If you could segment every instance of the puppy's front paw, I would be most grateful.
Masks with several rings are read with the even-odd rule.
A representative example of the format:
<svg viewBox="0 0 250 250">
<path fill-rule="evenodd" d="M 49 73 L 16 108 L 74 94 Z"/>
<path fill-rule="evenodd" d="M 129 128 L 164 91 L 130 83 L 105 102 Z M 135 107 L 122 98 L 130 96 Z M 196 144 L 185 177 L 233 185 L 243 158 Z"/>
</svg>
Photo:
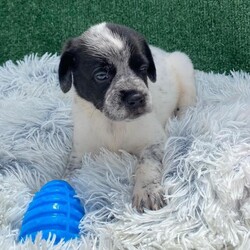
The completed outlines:
<svg viewBox="0 0 250 250">
<path fill-rule="evenodd" d="M 162 186 L 158 183 L 151 183 L 147 185 L 142 187 L 135 186 L 134 188 L 132 204 L 137 210 L 138 212 L 143 213 L 145 208 L 151 210 L 157 210 L 161 208 L 165 205 L 164 196 L 164 192 Z"/>
</svg>

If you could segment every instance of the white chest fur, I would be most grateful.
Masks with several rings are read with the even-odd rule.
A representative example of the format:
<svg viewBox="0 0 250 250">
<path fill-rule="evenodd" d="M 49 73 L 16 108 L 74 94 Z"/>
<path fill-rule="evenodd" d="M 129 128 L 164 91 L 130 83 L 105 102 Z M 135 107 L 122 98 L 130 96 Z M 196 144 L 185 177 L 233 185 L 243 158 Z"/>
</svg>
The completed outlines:
<svg viewBox="0 0 250 250">
<path fill-rule="evenodd" d="M 135 120 L 128 122 L 124 121 L 120 122 L 114 122 L 105 117 L 99 110 L 95 109 L 93 105 L 76 96 L 75 97 L 75 101 L 73 105 L 74 129 L 74 140 L 75 148 L 83 153 L 86 152 L 98 152 L 101 147 L 105 147 L 112 151 L 116 152 L 121 149 L 135 154 L 139 153 L 145 145 L 151 144 L 154 140 L 158 141 L 165 136 L 163 128 L 156 117 L 154 113 L 147 114 Z"/>
</svg>

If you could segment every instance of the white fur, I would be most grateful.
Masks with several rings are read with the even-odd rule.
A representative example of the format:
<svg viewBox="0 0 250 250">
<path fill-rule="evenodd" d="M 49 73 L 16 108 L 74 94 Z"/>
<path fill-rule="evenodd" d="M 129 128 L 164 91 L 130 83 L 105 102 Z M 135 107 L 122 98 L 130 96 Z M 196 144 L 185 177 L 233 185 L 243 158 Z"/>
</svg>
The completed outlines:
<svg viewBox="0 0 250 250">
<path fill-rule="evenodd" d="M 109 119 L 92 105 L 79 97 L 75 94 L 73 107 L 74 127 L 74 143 L 76 152 L 79 153 L 79 157 L 83 157 L 83 153 L 93 152 L 91 153 L 98 153 L 102 147 L 104 147 L 114 152 L 118 152 L 119 150 L 123 150 L 137 154 L 146 146 L 144 145 L 151 143 L 156 140 L 157 141 L 163 137 L 164 133 L 162 128 L 157 121 L 153 114 L 148 114 L 143 117 L 130 122 L 114 122 Z"/>
<path fill-rule="evenodd" d="M 93 26 L 84 33 L 83 33 L 82 37 L 88 37 L 85 40 L 90 48 L 92 47 L 94 52 L 97 53 L 102 53 L 104 47 L 105 49 L 107 45 L 114 48 L 114 49 L 123 50 L 125 45 L 124 46 L 124 41 L 122 41 L 120 37 L 116 36 L 106 27 L 106 23 L 104 22 Z M 99 33 L 98 37 L 97 38 L 96 33 Z M 99 50 L 96 49 L 98 48 Z"/>
</svg>

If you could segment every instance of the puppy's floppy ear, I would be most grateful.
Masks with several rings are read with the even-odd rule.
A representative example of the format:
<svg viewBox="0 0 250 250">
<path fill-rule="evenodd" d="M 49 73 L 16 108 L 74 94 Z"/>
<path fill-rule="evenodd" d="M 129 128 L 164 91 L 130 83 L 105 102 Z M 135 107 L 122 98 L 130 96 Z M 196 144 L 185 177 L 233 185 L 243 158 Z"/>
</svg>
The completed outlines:
<svg viewBox="0 0 250 250">
<path fill-rule="evenodd" d="M 144 41 L 144 46 L 145 54 L 148 60 L 149 64 L 147 72 L 147 74 L 149 78 L 152 82 L 155 82 L 156 80 L 156 70 L 152 54 L 150 49 L 146 41 Z"/>
<path fill-rule="evenodd" d="M 69 91 L 71 87 L 74 80 L 73 70 L 74 70 L 76 66 L 77 56 L 77 52 L 73 45 L 73 40 L 71 40 L 67 42 L 63 52 L 61 56 L 58 73 L 59 75 L 59 80 L 60 86 L 63 92 L 65 93 Z"/>
</svg>

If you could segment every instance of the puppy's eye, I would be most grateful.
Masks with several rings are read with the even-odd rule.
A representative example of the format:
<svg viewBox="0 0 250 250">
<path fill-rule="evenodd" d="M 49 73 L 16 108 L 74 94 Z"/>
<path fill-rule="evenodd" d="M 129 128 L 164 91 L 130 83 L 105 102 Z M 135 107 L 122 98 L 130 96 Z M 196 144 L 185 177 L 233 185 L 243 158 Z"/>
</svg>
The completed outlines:
<svg viewBox="0 0 250 250">
<path fill-rule="evenodd" d="M 110 77 L 108 72 L 106 71 L 100 71 L 96 73 L 95 73 L 94 77 L 97 82 L 103 82 L 107 81 Z"/>
<path fill-rule="evenodd" d="M 147 71 L 148 69 L 148 65 L 143 65 L 141 66 L 140 66 L 139 70 L 143 73 Z"/>
</svg>

